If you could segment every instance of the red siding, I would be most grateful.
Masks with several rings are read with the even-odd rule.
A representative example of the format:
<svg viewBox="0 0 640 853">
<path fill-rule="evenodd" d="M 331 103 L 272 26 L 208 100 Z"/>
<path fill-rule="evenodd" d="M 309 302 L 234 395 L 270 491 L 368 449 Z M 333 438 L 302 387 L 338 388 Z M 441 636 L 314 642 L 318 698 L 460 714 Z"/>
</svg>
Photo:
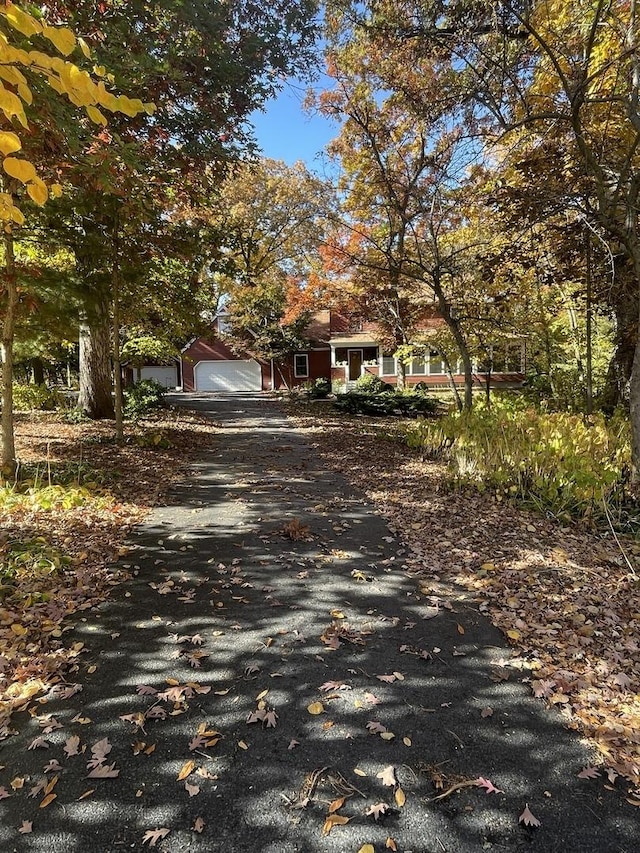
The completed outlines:
<svg viewBox="0 0 640 853">
<path fill-rule="evenodd" d="M 309 364 L 309 376 L 295 378 L 294 373 L 294 355 L 274 367 L 276 389 L 281 390 L 287 387 L 292 387 L 321 378 L 331 378 L 331 358 L 329 348 L 321 350 L 300 351 L 308 356 Z"/>
<path fill-rule="evenodd" d="M 187 347 L 182 355 L 182 365 L 183 387 L 184 392 L 194 391 L 194 371 L 195 365 L 202 361 L 230 360 L 249 359 L 250 355 L 235 352 L 221 340 L 217 339 L 206 340 L 202 338 L 198 338 Z M 256 359 L 260 365 L 262 372 L 262 390 L 271 390 L 271 376 L 270 363 Z"/>
</svg>

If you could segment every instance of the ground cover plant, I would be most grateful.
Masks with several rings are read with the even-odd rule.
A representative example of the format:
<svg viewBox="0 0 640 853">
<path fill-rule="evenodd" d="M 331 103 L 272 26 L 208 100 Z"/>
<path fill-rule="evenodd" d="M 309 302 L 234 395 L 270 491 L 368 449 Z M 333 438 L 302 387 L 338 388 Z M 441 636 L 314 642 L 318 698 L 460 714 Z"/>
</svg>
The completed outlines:
<svg viewBox="0 0 640 853">
<path fill-rule="evenodd" d="M 35 413 L 17 417 L 18 451 L 21 463 L 17 478 L 0 485 L 0 736 L 9 732 L 12 713 L 23 707 L 34 697 L 60 686 L 74 670 L 83 644 L 66 641 L 75 616 L 106 598 L 110 588 L 124 580 L 126 573 L 109 565 L 126 551 L 124 541 L 132 526 L 142 519 L 150 507 L 158 503 L 183 464 L 187 450 L 206 447 L 212 436 L 211 426 L 193 415 L 165 414 L 139 421 L 129 441 L 120 447 L 113 442 L 113 424 L 89 422 L 70 424 L 54 413 Z"/>
<path fill-rule="evenodd" d="M 515 498 L 543 512 L 547 512 L 564 521 L 612 515 L 636 530 L 638 525 L 627 493 L 631 455 L 629 421 L 620 414 L 608 420 L 600 413 L 588 417 L 564 412 L 546 413 L 518 403 L 517 399 L 494 404 L 491 409 L 477 405 L 471 412 L 452 412 L 437 420 L 424 420 L 408 425 L 405 431 L 407 446 L 421 450 L 428 458 L 443 459 L 448 463 L 453 483 L 460 486 L 470 485 L 479 490 L 491 490 L 500 500 Z"/>
<path fill-rule="evenodd" d="M 640 624 L 640 592 L 637 575 L 640 564 L 640 544 L 632 537 L 621 537 L 625 558 L 608 529 L 587 529 L 517 507 L 509 498 L 498 501 L 494 492 L 450 488 L 450 474 L 442 460 L 425 459 L 418 449 L 407 448 L 395 421 L 325 414 L 311 418 L 300 408 L 295 416 L 327 463 L 365 491 L 407 546 L 409 570 L 424 592 L 436 594 L 462 587 L 473 592 L 476 605 L 502 630 L 514 650 L 497 678 L 525 680 L 535 695 L 557 708 L 569 726 L 586 735 L 599 754 L 594 772 L 608 785 L 620 774 L 631 783 L 629 800 L 640 806 L 640 648 L 637 635 Z"/>
</svg>

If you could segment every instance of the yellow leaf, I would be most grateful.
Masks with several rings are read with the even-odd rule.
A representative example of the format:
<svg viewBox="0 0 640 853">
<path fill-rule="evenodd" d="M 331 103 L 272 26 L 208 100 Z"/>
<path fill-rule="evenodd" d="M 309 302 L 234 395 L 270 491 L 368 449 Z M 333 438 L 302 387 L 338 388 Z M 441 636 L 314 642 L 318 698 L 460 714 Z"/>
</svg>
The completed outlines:
<svg viewBox="0 0 640 853">
<path fill-rule="evenodd" d="M 44 37 L 54 44 L 57 49 L 62 55 L 67 56 L 75 50 L 76 42 L 76 37 L 70 29 L 64 27 L 56 28 L 44 25 L 43 32 Z"/>
<path fill-rule="evenodd" d="M 331 814 L 339 810 L 344 804 L 346 799 L 345 797 L 341 797 L 331 802 L 328 809 L 328 813 Z"/>
<path fill-rule="evenodd" d="M 85 108 L 88 116 L 94 123 L 99 125 L 106 126 L 107 124 L 107 120 L 103 113 L 98 109 L 94 106 L 88 104 Z"/>
<path fill-rule="evenodd" d="M 34 202 L 39 205 L 44 205 L 48 199 L 48 191 L 46 186 L 43 181 L 37 178 L 27 185 L 27 193 Z"/>
<path fill-rule="evenodd" d="M 14 5 L 3 10 L 3 14 L 12 27 L 28 37 L 40 33 L 43 27 L 30 15 L 26 13 Z"/>
<path fill-rule="evenodd" d="M 19 636 L 23 636 L 28 633 L 25 627 L 19 623 L 13 623 L 10 627 L 13 633 Z"/>
<path fill-rule="evenodd" d="M 390 741 L 395 738 L 395 734 L 392 732 L 383 732 L 379 735 L 383 740 Z"/>
<path fill-rule="evenodd" d="M 79 37 L 77 40 L 78 44 L 80 47 L 82 52 L 88 60 L 91 56 L 90 49 L 86 42 L 83 38 Z"/>
<path fill-rule="evenodd" d="M 358 768 L 355 768 L 353 772 L 357 775 L 361 777 L 366 777 L 367 775 L 365 772 Z"/>
<path fill-rule="evenodd" d="M 337 609 L 333 609 L 332 611 L 331 609 L 330 615 L 335 619 L 346 619 L 345 615 L 341 610 Z"/>
<path fill-rule="evenodd" d="M 5 156 L 16 152 L 21 149 L 22 145 L 20 139 L 16 134 L 8 131 L 0 131 L 0 152 Z"/>
<path fill-rule="evenodd" d="M 15 116 L 23 123 L 20 116 L 24 116 L 24 110 L 22 102 L 18 96 L 8 90 L 0 83 L 0 107 L 7 117 L 8 118 Z"/>
<path fill-rule="evenodd" d="M 241 749 L 246 750 L 248 749 L 248 745 L 243 740 L 239 740 L 241 741 L 238 741 L 238 745 Z"/>
<path fill-rule="evenodd" d="M 26 160 L 19 159 L 12 157 L 6 157 L 3 162 L 3 169 L 8 175 L 20 181 L 25 184 L 37 177 L 35 168 L 33 164 Z"/>
<path fill-rule="evenodd" d="M 375 849 L 373 845 L 369 844 L 365 844 L 359 849 L 358 853 L 375 853 Z"/>
<path fill-rule="evenodd" d="M 323 826 L 322 833 L 323 835 L 327 835 L 331 832 L 332 828 L 336 825 L 345 825 L 349 822 L 350 818 L 341 815 L 335 814 L 331 814 L 326 817 L 325 822 Z"/>
<path fill-rule="evenodd" d="M 511 629 L 507 631 L 506 630 L 506 635 L 511 639 L 515 641 L 519 640 L 522 636 L 520 631 L 516 629 Z"/>
<path fill-rule="evenodd" d="M 404 745 L 408 747 L 410 747 L 412 746 L 412 742 L 410 738 L 408 737 L 404 737 L 403 740 Z"/>
<path fill-rule="evenodd" d="M 177 781 L 183 781 L 192 773 L 195 768 L 195 760 L 189 760 L 184 764 L 179 773 L 177 777 Z"/>
<path fill-rule="evenodd" d="M 318 715 L 323 713 L 325 709 L 321 702 L 315 702 L 308 705 L 307 708 L 308 713 L 312 715 Z"/>
<path fill-rule="evenodd" d="M 49 793 L 48 795 L 44 797 L 44 798 L 39 805 L 41 809 L 45 808 L 53 802 L 57 798 L 57 794 L 53 793 Z"/>
<path fill-rule="evenodd" d="M 387 837 L 385 845 L 386 849 L 389 849 L 393 851 L 397 851 L 397 846 L 393 838 L 389 837 Z"/>
<path fill-rule="evenodd" d="M 482 564 L 480 568 L 483 570 L 488 571 L 493 571 L 497 570 L 495 564 L 491 562 L 487 562 L 487 563 Z"/>
<path fill-rule="evenodd" d="M 103 66 L 94 65 L 93 67 L 93 71 L 95 75 L 101 77 L 105 76 L 107 72 L 106 71 L 105 67 Z"/>
<path fill-rule="evenodd" d="M 400 808 L 403 807 L 406 801 L 406 797 L 402 788 L 398 787 L 395 792 L 394 796 L 396 803 Z"/>
<path fill-rule="evenodd" d="M 265 698 L 269 692 L 269 689 L 265 689 L 258 694 L 255 701 L 259 701 Z"/>
</svg>

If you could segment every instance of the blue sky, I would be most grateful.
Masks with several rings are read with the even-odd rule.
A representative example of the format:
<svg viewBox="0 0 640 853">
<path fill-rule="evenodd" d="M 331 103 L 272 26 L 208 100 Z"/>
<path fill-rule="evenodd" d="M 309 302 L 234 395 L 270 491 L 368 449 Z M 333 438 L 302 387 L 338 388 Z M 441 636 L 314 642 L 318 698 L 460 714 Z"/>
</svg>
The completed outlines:
<svg viewBox="0 0 640 853">
<path fill-rule="evenodd" d="M 305 113 L 302 106 L 306 92 L 306 85 L 295 80 L 286 82 L 283 90 L 276 99 L 266 103 L 264 112 L 259 111 L 252 114 L 250 120 L 255 128 L 258 143 L 265 157 L 282 160 L 290 165 L 299 160 L 304 161 L 310 170 L 321 173 L 325 170 L 325 161 L 321 155 L 322 148 L 338 134 L 338 125 L 321 116 Z"/>
</svg>

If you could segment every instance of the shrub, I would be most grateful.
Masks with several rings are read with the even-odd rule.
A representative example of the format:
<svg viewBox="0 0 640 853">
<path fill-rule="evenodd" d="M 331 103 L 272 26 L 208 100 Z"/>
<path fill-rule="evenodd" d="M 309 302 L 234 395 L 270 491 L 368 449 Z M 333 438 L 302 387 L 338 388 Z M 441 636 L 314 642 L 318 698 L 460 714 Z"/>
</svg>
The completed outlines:
<svg viewBox="0 0 640 853">
<path fill-rule="evenodd" d="M 565 413 L 543 413 L 514 404 L 495 402 L 491 410 L 481 407 L 465 413 L 451 413 L 436 421 L 423 421 L 406 428 L 406 441 L 409 446 L 423 449 L 433 457 L 443 457 L 449 461 L 454 481 L 461 484 L 471 483 L 480 490 L 491 488 L 501 500 L 509 495 L 541 510 L 550 511 L 561 519 L 589 516 L 602 511 L 603 500 L 612 506 L 624 498 L 630 463 L 630 432 L 628 422 L 620 417 L 607 422 L 601 414 L 586 420 L 581 416 Z"/>
<path fill-rule="evenodd" d="M 309 380 L 298 388 L 310 399 L 315 399 L 326 398 L 331 391 L 331 383 L 329 379 L 325 378 L 319 378 L 315 380 Z"/>
<path fill-rule="evenodd" d="M 379 393 L 371 394 L 352 392 L 342 395 L 336 400 L 335 405 L 338 409 L 350 414 L 363 414 L 375 416 L 384 416 L 397 415 L 407 417 L 415 417 L 433 414 L 437 406 L 433 399 L 422 394 L 417 394 L 410 392 L 384 391 Z"/>
<path fill-rule="evenodd" d="M 164 405 L 164 395 L 166 390 L 161 384 L 154 380 L 150 379 L 146 379 L 134 384 L 131 388 L 127 388 L 124 393 L 124 401 L 123 412 L 126 418 L 135 420 Z"/>
<path fill-rule="evenodd" d="M 64 404 L 64 398 L 58 391 L 50 389 L 45 385 L 41 385 L 14 383 L 13 390 L 14 410 L 23 411 L 42 410 L 51 411 Z"/>
<path fill-rule="evenodd" d="M 62 416 L 64 421 L 71 424 L 79 424 L 88 421 L 89 419 L 84 410 L 78 406 L 70 408 L 62 409 Z"/>
<path fill-rule="evenodd" d="M 369 373 L 365 373 L 357 379 L 355 384 L 357 392 L 361 394 L 375 394 L 382 393 L 387 387 L 385 383 L 376 375 Z"/>
</svg>

